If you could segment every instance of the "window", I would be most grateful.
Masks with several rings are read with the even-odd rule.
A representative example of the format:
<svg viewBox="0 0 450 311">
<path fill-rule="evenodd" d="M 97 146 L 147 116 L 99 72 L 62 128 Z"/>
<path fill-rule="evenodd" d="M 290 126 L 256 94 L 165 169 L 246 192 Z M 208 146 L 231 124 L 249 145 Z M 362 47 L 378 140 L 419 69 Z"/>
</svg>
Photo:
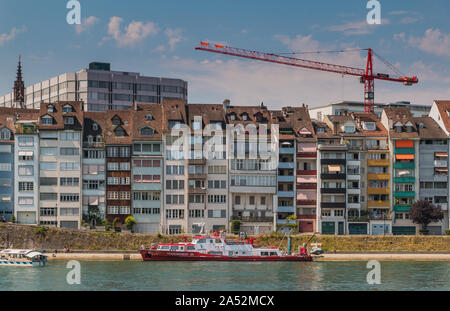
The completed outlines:
<svg viewBox="0 0 450 311">
<path fill-rule="evenodd" d="M 146 117 L 146 121 L 152 121 L 153 119 L 152 115 L 151 114 L 147 114 Z"/>
<path fill-rule="evenodd" d="M 61 177 L 60 180 L 60 186 L 64 187 L 65 186 L 78 186 L 79 184 L 79 178 L 75 177 Z"/>
<path fill-rule="evenodd" d="M 11 171 L 11 163 L 0 163 L 0 171 Z"/>
<path fill-rule="evenodd" d="M 68 193 L 70 194 L 61 194 L 60 197 L 60 201 L 63 202 L 79 202 L 79 194 L 72 194 Z"/>
<path fill-rule="evenodd" d="M 40 148 L 40 154 L 44 156 L 56 156 L 57 154 L 57 148 L 53 147 L 44 147 Z"/>
<path fill-rule="evenodd" d="M 56 201 L 57 199 L 57 193 L 40 193 L 40 200 L 43 201 Z"/>
<path fill-rule="evenodd" d="M 79 168 L 79 163 L 75 162 L 64 162 L 60 163 L 60 170 L 64 170 L 68 171 L 73 170 L 78 170 Z"/>
<path fill-rule="evenodd" d="M 20 137 L 18 138 L 19 146 L 23 146 L 28 147 L 34 146 L 34 141 L 33 137 Z"/>
<path fill-rule="evenodd" d="M 241 203 L 241 197 L 240 196 L 236 196 L 235 199 L 235 205 L 240 205 Z"/>
<path fill-rule="evenodd" d="M 3 140 L 9 140 L 11 135 L 10 136 L 11 132 L 9 131 L 10 130 L 5 128 L 0 131 L 0 139 Z"/>
<path fill-rule="evenodd" d="M 226 195 L 208 195 L 208 203 L 226 203 Z"/>
<path fill-rule="evenodd" d="M 94 122 L 92 125 L 92 130 L 94 131 L 98 131 L 98 124 Z"/>
<path fill-rule="evenodd" d="M 63 107 L 63 111 L 64 113 L 68 113 L 73 112 L 73 107 L 70 105 L 64 105 Z"/>
<path fill-rule="evenodd" d="M 61 135 L 61 140 L 66 141 L 76 141 L 80 139 L 80 133 L 76 132 L 62 132 Z"/>
<path fill-rule="evenodd" d="M 74 125 L 75 121 L 74 123 L 74 118 L 72 117 L 65 117 L 64 120 L 64 124 L 67 125 Z"/>
<path fill-rule="evenodd" d="M 40 186 L 56 186 L 57 184 L 57 178 L 55 177 L 41 177 L 40 180 Z"/>
<path fill-rule="evenodd" d="M 355 127 L 353 126 L 345 126 L 344 129 L 345 133 L 354 133 L 355 131 Z"/>
<path fill-rule="evenodd" d="M 19 182 L 19 191 L 33 191 L 34 189 L 34 183 L 32 182 Z"/>
<path fill-rule="evenodd" d="M 18 200 L 19 205 L 33 205 L 34 201 L 34 198 L 32 197 L 19 197 Z"/>
<path fill-rule="evenodd" d="M 118 128 L 114 129 L 114 134 L 115 132 L 116 137 L 124 137 L 126 133 L 125 134 L 125 130 L 121 127 L 116 127 Z"/>
<path fill-rule="evenodd" d="M 33 170 L 33 166 L 32 165 L 29 165 L 25 166 L 19 166 L 18 169 L 18 174 L 21 176 L 33 176 L 34 174 Z"/>
<path fill-rule="evenodd" d="M 140 129 L 140 134 L 143 136 L 153 136 L 154 134 L 154 129 L 150 127 L 144 127 Z"/>
<path fill-rule="evenodd" d="M 48 112 L 54 113 L 52 112 L 56 111 L 54 110 L 54 106 L 52 105 L 48 105 L 47 108 Z"/>
<path fill-rule="evenodd" d="M 251 205 L 255 205 L 255 197 L 254 196 L 250 196 L 249 200 L 249 204 Z"/>
<path fill-rule="evenodd" d="M 42 170 L 46 170 L 55 171 L 57 168 L 57 162 L 41 162 L 40 165 L 40 169 Z"/>
<path fill-rule="evenodd" d="M 53 124 L 53 117 L 52 117 L 48 115 L 47 116 L 43 116 L 41 119 L 43 125 L 49 125 Z"/>
</svg>

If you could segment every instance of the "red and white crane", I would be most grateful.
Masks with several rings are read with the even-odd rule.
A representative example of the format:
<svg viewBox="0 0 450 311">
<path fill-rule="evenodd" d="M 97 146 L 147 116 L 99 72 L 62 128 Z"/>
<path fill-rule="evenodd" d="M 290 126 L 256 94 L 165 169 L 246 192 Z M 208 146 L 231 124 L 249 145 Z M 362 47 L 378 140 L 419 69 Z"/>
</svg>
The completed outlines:
<svg viewBox="0 0 450 311">
<path fill-rule="evenodd" d="M 214 44 L 206 42 L 202 42 L 194 49 L 210 52 L 269 62 L 305 68 L 338 73 L 344 75 L 360 76 L 360 82 L 364 84 L 364 105 L 365 113 L 374 113 L 374 79 L 395 82 L 401 82 L 405 85 L 410 85 L 418 83 L 417 76 L 408 77 L 403 75 L 392 65 L 383 59 L 370 48 L 358 50 L 367 50 L 368 52 L 366 68 L 364 69 L 321 62 L 284 56 L 270 53 L 265 53 L 226 46 L 218 44 Z M 397 74 L 397 76 L 390 76 L 387 74 L 373 74 L 373 56 L 375 55 Z M 306 52 L 309 53 L 340 52 L 346 52 L 345 49 L 340 51 L 328 51 Z M 303 54 L 301 53 L 290 53 L 293 54 Z"/>
</svg>

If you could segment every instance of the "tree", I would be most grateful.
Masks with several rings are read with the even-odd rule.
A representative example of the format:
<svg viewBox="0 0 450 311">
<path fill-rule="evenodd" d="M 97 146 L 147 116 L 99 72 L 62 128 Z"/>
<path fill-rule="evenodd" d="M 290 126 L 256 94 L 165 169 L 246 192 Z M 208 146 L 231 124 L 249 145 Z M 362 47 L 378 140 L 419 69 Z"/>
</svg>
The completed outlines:
<svg viewBox="0 0 450 311">
<path fill-rule="evenodd" d="M 239 221 L 241 220 L 233 219 L 231 225 L 231 230 L 233 234 L 239 234 L 241 222 Z"/>
<path fill-rule="evenodd" d="M 422 230 L 426 233 L 428 225 L 432 222 L 436 222 L 443 219 L 444 215 L 440 208 L 437 207 L 426 200 L 419 200 L 414 203 L 411 208 L 409 213 L 410 217 L 414 223 L 422 225 Z"/>
<path fill-rule="evenodd" d="M 133 216 L 129 216 L 125 219 L 125 223 L 127 227 L 127 228 L 131 230 L 136 223 L 136 222 Z"/>
</svg>

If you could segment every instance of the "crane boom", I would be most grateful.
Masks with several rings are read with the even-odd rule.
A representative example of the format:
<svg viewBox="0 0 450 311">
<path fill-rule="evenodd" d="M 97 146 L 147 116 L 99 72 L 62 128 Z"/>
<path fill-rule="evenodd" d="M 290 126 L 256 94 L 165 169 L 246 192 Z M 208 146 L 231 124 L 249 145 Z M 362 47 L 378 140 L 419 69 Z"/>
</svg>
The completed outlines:
<svg viewBox="0 0 450 311">
<path fill-rule="evenodd" d="M 374 80 L 376 79 L 394 82 L 401 82 L 408 86 L 419 82 L 416 76 L 410 77 L 391 77 L 385 74 L 373 75 L 373 61 L 372 63 L 373 50 L 369 48 L 368 53 L 366 69 L 352 67 L 327 63 L 279 55 L 231 47 L 218 44 L 211 44 L 207 42 L 202 42 L 194 49 L 210 52 L 228 55 L 250 59 L 299 67 L 310 69 L 337 73 L 345 75 L 359 76 L 365 87 L 365 96 L 364 100 L 366 113 L 374 113 Z"/>
</svg>

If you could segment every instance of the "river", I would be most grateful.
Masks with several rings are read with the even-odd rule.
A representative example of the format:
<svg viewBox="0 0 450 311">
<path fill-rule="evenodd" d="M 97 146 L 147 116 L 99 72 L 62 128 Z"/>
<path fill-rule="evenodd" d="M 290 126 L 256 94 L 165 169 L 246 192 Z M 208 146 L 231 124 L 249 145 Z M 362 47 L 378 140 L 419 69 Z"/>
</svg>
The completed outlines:
<svg viewBox="0 0 450 311">
<path fill-rule="evenodd" d="M 171 290 L 175 291 L 186 290 L 196 291 L 217 290 L 224 291 L 228 290 L 251 291 L 277 290 L 286 291 L 315 290 L 450 290 L 450 262 L 437 261 L 429 262 L 407 261 L 381 261 L 381 284 L 369 285 L 366 280 L 369 271 L 366 267 L 367 262 L 358 261 L 344 262 L 299 262 L 295 263 L 279 262 L 252 263 L 242 262 L 172 262 L 96 261 L 81 261 L 81 284 L 67 284 L 66 276 L 70 269 L 66 268 L 67 261 L 49 261 L 49 266 L 44 268 L 20 268 L 0 266 L 0 290 L 42 290 L 46 291 L 59 290 L 77 290 L 84 291 L 107 290 Z"/>
</svg>

